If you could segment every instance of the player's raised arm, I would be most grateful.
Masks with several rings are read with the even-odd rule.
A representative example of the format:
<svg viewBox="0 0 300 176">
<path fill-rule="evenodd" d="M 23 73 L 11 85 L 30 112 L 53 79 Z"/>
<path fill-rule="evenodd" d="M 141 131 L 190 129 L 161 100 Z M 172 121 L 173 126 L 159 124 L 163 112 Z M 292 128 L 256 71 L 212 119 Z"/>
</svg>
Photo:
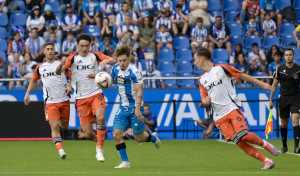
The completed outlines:
<svg viewBox="0 0 300 176">
<path fill-rule="evenodd" d="M 63 58 L 61 62 L 57 67 L 56 70 L 56 74 L 58 74 L 58 75 L 65 71 L 66 70 L 65 66 L 64 66 L 66 62 L 66 58 Z"/>
<path fill-rule="evenodd" d="M 240 75 L 240 79 L 243 80 L 247 81 L 247 82 L 256 84 L 260 86 L 260 87 L 268 92 L 268 90 L 275 91 L 273 87 L 267 83 L 265 83 L 249 75 L 243 73 L 243 74 Z"/>
<path fill-rule="evenodd" d="M 104 67 L 108 64 L 112 66 L 116 64 L 117 62 L 116 60 L 111 57 L 104 54 L 100 52 L 96 51 L 89 51 L 93 53 L 97 56 L 97 61 L 100 65 L 101 69 L 106 68 Z"/>
<path fill-rule="evenodd" d="M 143 98 L 143 84 L 134 84 L 134 87 L 137 95 L 136 99 L 136 103 L 135 114 L 140 122 L 143 121 L 144 117 L 141 112 L 141 110 L 140 110 Z"/>
</svg>

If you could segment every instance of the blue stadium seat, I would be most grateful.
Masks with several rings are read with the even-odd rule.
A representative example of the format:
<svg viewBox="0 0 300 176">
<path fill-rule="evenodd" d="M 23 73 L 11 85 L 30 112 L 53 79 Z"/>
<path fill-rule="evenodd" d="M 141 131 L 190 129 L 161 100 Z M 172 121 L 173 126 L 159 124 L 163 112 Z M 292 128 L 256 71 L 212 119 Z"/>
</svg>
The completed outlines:
<svg viewBox="0 0 300 176">
<path fill-rule="evenodd" d="M 219 61 L 223 61 L 228 62 L 229 59 L 227 50 L 226 49 L 218 48 L 216 50 L 215 48 L 212 55 L 212 59 L 214 62 Z"/>
<path fill-rule="evenodd" d="M 191 63 L 192 62 L 186 61 L 177 61 L 177 67 L 176 72 L 177 74 L 189 72 L 192 73 L 193 69 L 193 67 Z"/>
<path fill-rule="evenodd" d="M 252 73 L 252 76 L 268 76 L 267 73 L 256 71 Z"/>
<path fill-rule="evenodd" d="M 296 17 L 296 21 L 299 25 L 300 23 L 300 11 L 297 11 Z"/>
<path fill-rule="evenodd" d="M 10 4 L 16 4 L 19 8 L 19 10 L 11 11 L 8 12 L 13 13 L 24 13 L 26 10 L 25 2 L 21 0 L 13 0 L 15 1 L 11 1 Z"/>
<path fill-rule="evenodd" d="M 261 39 L 259 37 L 255 36 L 250 36 L 249 38 L 249 35 L 246 39 L 246 40 L 245 44 L 247 49 L 251 49 L 252 48 L 252 44 L 256 42 L 256 44 L 257 42 L 260 49 L 262 46 Z"/>
<path fill-rule="evenodd" d="M 100 35 L 100 30 L 98 26 L 96 25 L 86 25 L 84 29 L 84 33 L 91 35 L 93 35 L 95 37 L 99 37 Z"/>
<path fill-rule="evenodd" d="M 279 39 L 277 36 L 269 35 L 268 36 L 264 38 L 263 43 L 263 48 L 267 50 L 268 50 L 274 45 L 278 46 L 279 48 L 280 44 Z"/>
<path fill-rule="evenodd" d="M 26 90 L 26 87 L 24 86 L 14 86 L 10 89 L 13 90 Z"/>
<path fill-rule="evenodd" d="M 195 81 L 196 80 L 191 79 L 193 80 L 188 79 L 186 80 L 178 80 L 178 86 L 181 88 L 196 88 Z"/>
<path fill-rule="evenodd" d="M 231 23 L 235 22 L 235 18 L 239 15 L 239 12 L 237 11 L 230 11 L 226 13 L 225 20 L 226 23 Z"/>
<path fill-rule="evenodd" d="M 172 72 L 162 72 L 161 75 L 162 73 L 162 77 L 176 77 L 174 73 Z"/>
<path fill-rule="evenodd" d="M 242 36 L 238 35 L 239 36 L 236 35 L 232 36 L 231 36 L 229 41 L 231 42 L 233 50 L 235 47 L 237 43 L 238 45 L 238 43 L 242 45 L 243 49 L 244 47 L 244 40 Z"/>
<path fill-rule="evenodd" d="M 164 80 L 164 81 L 166 88 L 178 88 L 177 83 L 178 82 L 174 79 L 170 79 L 172 80 Z"/>
<path fill-rule="evenodd" d="M 282 37 L 284 35 L 293 35 L 293 31 L 295 30 L 295 25 L 291 23 L 283 23 L 280 27 L 280 36 Z"/>
<path fill-rule="evenodd" d="M 47 0 L 46 3 L 47 4 L 48 4 L 52 7 L 52 11 L 55 13 L 59 12 L 58 11 L 59 6 L 60 8 L 60 2 L 57 0 Z"/>
<path fill-rule="evenodd" d="M 224 23 L 224 18 L 225 20 L 224 15 L 221 11 L 214 11 L 209 13 L 210 16 L 210 20 L 211 24 L 215 24 L 215 17 L 217 16 L 221 16 Z"/>
<path fill-rule="evenodd" d="M 203 70 L 199 70 L 197 66 L 194 66 L 194 73 L 196 76 L 200 76 L 205 72 Z"/>
<path fill-rule="evenodd" d="M 144 60 L 140 60 L 142 67 L 143 71 L 144 70 L 148 69 L 146 67 L 146 61 L 143 59 Z"/>
<path fill-rule="evenodd" d="M 174 61 L 174 51 L 169 49 L 165 47 L 161 49 L 158 54 L 158 60 L 159 62 L 164 61 Z"/>
<path fill-rule="evenodd" d="M 231 35 L 238 35 L 242 36 L 243 35 L 242 28 L 240 25 L 241 24 L 235 23 L 229 23 L 228 26 L 230 30 Z"/>
<path fill-rule="evenodd" d="M 6 52 L 8 47 L 6 39 L 0 39 L 0 44 L 1 48 L 0 46 L 0 51 L 2 51 Z"/>
<path fill-rule="evenodd" d="M 194 75 L 190 72 L 180 72 L 179 74 L 178 72 L 178 77 L 194 77 Z"/>
<path fill-rule="evenodd" d="M 228 64 L 230 62 L 223 60 L 216 60 L 212 62 L 215 64 Z"/>
<path fill-rule="evenodd" d="M 281 42 L 281 46 L 283 49 L 290 48 L 292 46 L 296 46 L 297 44 L 297 42 L 295 38 L 294 39 L 294 35 L 284 35 L 283 37 L 282 35 Z"/>
<path fill-rule="evenodd" d="M 239 9 L 239 5 L 238 0 L 223 0 L 223 6 L 222 4 L 223 10 L 224 12 L 233 11 L 238 11 Z"/>
<path fill-rule="evenodd" d="M 6 56 L 6 53 L 4 51 L 0 51 L 0 55 L 2 58 L 4 62 L 5 64 L 7 60 Z"/>
<path fill-rule="evenodd" d="M 26 26 L 26 17 L 24 13 L 15 13 L 11 15 L 10 19 L 10 23 L 11 27 L 13 25 Z"/>
<path fill-rule="evenodd" d="M 282 13 L 284 9 L 285 8 L 289 6 L 291 6 L 291 0 L 278 0 L 279 2 L 279 8 Z M 293 0 L 296 1 L 298 0 Z"/>
<path fill-rule="evenodd" d="M 298 0 L 294 0 L 293 4 L 293 8 L 297 11 L 299 11 L 300 9 L 300 1 Z"/>
<path fill-rule="evenodd" d="M 0 26 L 3 27 L 7 27 L 8 25 L 8 18 L 7 14 L 3 13 L 0 13 Z"/>
<path fill-rule="evenodd" d="M 221 11 L 221 5 L 220 0 L 207 0 L 208 6 L 207 10 L 208 12 L 217 11 Z"/>
<path fill-rule="evenodd" d="M 7 90 L 7 87 L 3 85 L 0 85 L 0 91 L 4 91 Z"/>
<path fill-rule="evenodd" d="M 0 27 L 0 38 L 3 39 L 7 39 L 7 35 L 8 37 L 7 33 L 7 29 L 3 27 Z"/>
<path fill-rule="evenodd" d="M 190 43 L 188 37 L 184 36 L 178 36 L 180 37 L 175 37 L 174 39 L 174 43 L 173 43 L 175 50 L 187 48 L 190 48 Z"/>
<path fill-rule="evenodd" d="M 191 61 L 193 60 L 193 56 L 191 50 L 189 49 L 179 49 L 178 51 L 177 49 L 176 56 L 176 60 L 178 61 L 183 60 L 187 61 Z"/>
<path fill-rule="evenodd" d="M 158 66 L 158 70 L 163 73 L 164 72 L 175 73 L 175 68 L 173 63 L 169 61 L 163 61 L 159 63 Z"/>
</svg>

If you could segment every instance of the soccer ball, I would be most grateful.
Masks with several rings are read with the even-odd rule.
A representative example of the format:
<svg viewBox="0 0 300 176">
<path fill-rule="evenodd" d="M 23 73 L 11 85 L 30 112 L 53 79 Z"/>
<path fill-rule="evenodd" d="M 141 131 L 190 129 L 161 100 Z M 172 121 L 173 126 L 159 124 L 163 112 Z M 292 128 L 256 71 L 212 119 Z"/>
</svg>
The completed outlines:
<svg viewBox="0 0 300 176">
<path fill-rule="evenodd" d="M 98 87 L 102 89 L 105 89 L 112 85 L 113 82 L 111 76 L 106 72 L 98 72 L 100 73 L 96 74 L 95 78 L 95 82 Z"/>
</svg>

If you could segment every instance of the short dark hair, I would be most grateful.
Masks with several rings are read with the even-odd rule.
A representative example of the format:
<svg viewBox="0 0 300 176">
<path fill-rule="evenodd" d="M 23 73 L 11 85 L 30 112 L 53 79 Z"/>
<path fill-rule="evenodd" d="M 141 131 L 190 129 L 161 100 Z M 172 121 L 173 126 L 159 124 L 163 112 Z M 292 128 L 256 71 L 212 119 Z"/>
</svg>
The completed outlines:
<svg viewBox="0 0 300 176">
<path fill-rule="evenodd" d="M 90 35 L 83 33 L 81 34 L 80 34 L 76 36 L 77 43 L 78 45 L 81 40 L 86 40 L 90 43 L 91 43 L 91 39 L 92 40 Z"/>
<path fill-rule="evenodd" d="M 115 52 L 117 57 L 123 55 L 127 55 L 125 56 L 129 57 L 131 52 L 131 48 L 130 47 L 126 45 L 121 45 L 123 46 L 118 47 Z"/>
<path fill-rule="evenodd" d="M 250 19 L 255 19 L 255 16 L 254 15 L 250 15 L 249 18 Z"/>
<path fill-rule="evenodd" d="M 54 48 L 54 44 L 52 42 L 48 42 L 44 44 L 43 47 L 44 48 L 49 45 L 52 45 Z"/>
<path fill-rule="evenodd" d="M 164 24 L 162 24 L 158 27 L 160 28 L 163 27 L 167 28 L 168 27 Z"/>
<path fill-rule="evenodd" d="M 258 43 L 254 42 L 253 44 L 252 42 L 252 47 L 257 46 L 258 48 Z"/>
<path fill-rule="evenodd" d="M 218 15 L 214 18 L 216 19 L 217 18 L 221 18 L 222 20 L 222 16 Z"/>
<path fill-rule="evenodd" d="M 133 31 L 129 29 L 129 30 L 126 31 L 130 33 L 133 34 Z"/>
<path fill-rule="evenodd" d="M 200 22 L 203 23 L 203 18 L 202 17 L 198 17 L 196 20 L 196 22 Z"/>
<path fill-rule="evenodd" d="M 67 31 L 67 36 L 71 35 L 75 36 L 75 34 L 73 32 L 69 31 L 68 33 Z"/>
<path fill-rule="evenodd" d="M 104 34 L 103 37 L 104 39 L 107 38 L 111 39 L 111 36 L 108 34 Z"/>
<path fill-rule="evenodd" d="M 211 60 L 211 54 L 209 50 L 205 48 L 201 48 L 197 50 L 196 55 L 198 56 L 202 56 L 206 58 L 207 60 Z"/>
<path fill-rule="evenodd" d="M 268 12 L 264 15 L 269 16 L 270 16 L 272 15 Z"/>
<path fill-rule="evenodd" d="M 282 57 L 282 56 L 281 52 L 277 52 L 279 51 L 275 52 L 274 56 L 278 56 Z"/>
<path fill-rule="evenodd" d="M 151 109 L 150 105 L 148 104 L 144 104 L 144 107 L 147 106 Z"/>
<path fill-rule="evenodd" d="M 284 51 L 286 52 L 287 51 L 292 51 L 292 52 L 294 56 L 294 49 L 292 48 L 288 48 Z"/>
</svg>

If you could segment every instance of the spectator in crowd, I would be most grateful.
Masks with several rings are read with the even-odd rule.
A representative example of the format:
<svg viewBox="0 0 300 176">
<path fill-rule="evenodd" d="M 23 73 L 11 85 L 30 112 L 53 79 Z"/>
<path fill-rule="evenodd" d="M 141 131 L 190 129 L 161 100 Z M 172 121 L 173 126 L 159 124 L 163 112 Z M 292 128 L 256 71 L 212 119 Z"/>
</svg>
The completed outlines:
<svg viewBox="0 0 300 176">
<path fill-rule="evenodd" d="M 177 4 L 176 7 L 176 11 L 173 12 L 172 19 L 172 28 L 174 36 L 179 34 L 179 30 L 177 29 L 180 29 L 182 35 L 186 35 L 186 34 L 188 30 L 188 23 L 189 17 L 187 13 L 183 11 L 182 6 L 181 4 Z"/>
<path fill-rule="evenodd" d="M 113 30 L 114 32 L 113 28 L 114 28 L 111 24 L 110 26 L 110 22 L 109 18 L 104 18 L 103 21 L 103 25 L 101 30 L 100 33 L 102 36 L 107 36 L 107 35 L 111 36 L 111 40 L 113 37 Z"/>
<path fill-rule="evenodd" d="M 250 73 L 251 69 L 249 64 L 247 63 L 246 56 L 245 57 L 244 53 L 239 53 L 238 55 L 238 59 L 235 65 L 234 64 L 234 68 L 238 69 L 239 70 L 248 75 L 250 75 Z"/>
<path fill-rule="evenodd" d="M 45 25 L 46 31 L 45 31 L 43 36 L 45 41 L 47 41 L 49 38 L 49 34 L 53 32 L 56 34 L 57 39 L 61 41 L 62 39 L 62 31 L 60 30 L 61 26 L 61 22 L 59 17 L 55 15 L 52 11 L 52 9 L 50 5 L 46 4 L 44 9 L 45 13 L 44 15 L 45 21 Z"/>
<path fill-rule="evenodd" d="M 100 11 L 100 2 L 97 0 L 85 0 L 87 1 L 83 1 L 83 7 L 82 11 L 83 13 L 83 17 L 82 21 L 83 25 L 82 24 L 83 30 L 87 24 L 96 24 L 101 30 Z"/>
<path fill-rule="evenodd" d="M 27 8 L 29 10 L 33 10 L 34 7 L 37 6 L 40 8 L 38 9 L 42 9 L 43 5 L 44 7 L 45 1 L 46 0 L 26 0 Z"/>
<path fill-rule="evenodd" d="M 32 29 L 36 28 L 39 35 L 40 36 L 42 36 L 44 31 L 45 19 L 43 15 L 41 14 L 40 7 L 36 5 L 36 6 L 33 7 L 32 10 L 31 14 L 28 16 L 26 24 L 27 29 L 31 34 L 32 30 Z"/>
<path fill-rule="evenodd" d="M 165 24 L 167 28 L 167 32 L 170 32 L 171 30 L 172 24 L 171 26 L 171 21 L 169 17 L 167 15 L 168 12 L 164 10 L 161 11 L 161 16 L 156 22 L 156 31 L 159 31 L 160 30 L 160 26 L 161 24 Z"/>
<path fill-rule="evenodd" d="M 297 48 L 300 49 L 300 40 L 297 34 L 298 34 L 299 31 L 300 33 L 300 25 L 298 25 L 293 32 L 293 34 L 295 38 L 297 41 Z"/>
<path fill-rule="evenodd" d="M 169 15 L 170 14 L 173 14 L 173 2 L 170 0 L 159 0 L 161 1 L 157 1 L 155 4 L 154 9 L 154 14 L 155 18 L 154 16 L 155 20 L 153 21 L 156 21 L 156 19 L 159 15 L 161 11 L 167 11 Z"/>
<path fill-rule="evenodd" d="M 91 47 L 90 45 L 90 51 L 93 51 L 91 50 L 95 51 L 99 51 L 99 47 L 100 47 L 98 42 L 97 41 L 94 36 L 91 36 L 91 45 L 90 43 Z"/>
<path fill-rule="evenodd" d="M 62 47 L 62 55 L 65 56 L 69 56 L 69 54 L 75 51 L 77 51 L 77 43 L 73 32 L 68 32 L 67 35 L 67 39 L 64 40 Z"/>
<path fill-rule="evenodd" d="M 153 15 L 152 13 L 153 11 L 153 1 L 151 0 L 136 0 L 134 1 L 135 7 L 135 11 L 138 17 L 138 22 L 139 24 L 143 24 L 143 20 L 145 17 L 149 17 Z"/>
<path fill-rule="evenodd" d="M 144 126 L 145 131 L 147 131 L 151 133 L 156 132 L 158 131 L 157 126 L 157 116 L 155 114 L 151 113 L 151 108 L 149 104 L 144 104 L 145 120 L 145 128 Z"/>
<path fill-rule="evenodd" d="M 6 13 L 7 15 L 8 9 L 6 5 L 6 2 L 8 1 L 4 0 L 0 0 L 0 13 Z"/>
<path fill-rule="evenodd" d="M 148 48 L 153 50 L 154 52 L 155 50 L 155 30 L 152 25 L 152 18 L 150 17 L 145 17 L 143 20 L 143 24 L 141 28 L 139 28 L 139 47 L 142 49 Z"/>
<path fill-rule="evenodd" d="M 191 34 L 191 48 L 194 55 L 198 49 L 202 47 L 207 48 L 208 50 L 207 34 L 207 30 L 203 24 L 203 20 L 200 16 L 199 18 L 197 18 L 196 24 L 194 28 L 192 29 Z"/>
<path fill-rule="evenodd" d="M 265 55 L 263 50 L 260 50 L 257 43 L 253 43 L 252 46 L 252 52 L 249 53 L 248 58 L 248 59 L 252 73 L 254 71 L 260 71 L 266 73 L 266 67 L 265 62 L 266 60 Z"/>
<path fill-rule="evenodd" d="M 215 128 L 215 124 L 213 118 L 213 111 L 211 105 L 210 105 L 206 107 L 205 106 L 206 115 L 207 115 L 205 119 L 199 119 L 195 122 L 197 122 L 197 126 L 198 125 L 205 129 L 204 130 L 202 134 L 202 139 L 207 139 L 213 136 L 214 132 L 213 129 Z M 199 105 L 199 107 L 204 107 L 202 103 L 202 101 Z"/>
<path fill-rule="evenodd" d="M 58 58 L 60 58 L 62 53 L 61 52 L 61 42 L 58 38 L 57 40 L 56 33 L 52 32 L 50 34 L 50 38 L 45 42 L 50 42 L 54 44 L 55 53 L 55 57 Z"/>
<path fill-rule="evenodd" d="M 260 30 L 259 26 L 255 21 L 255 17 L 254 15 L 250 15 L 249 20 L 249 24 L 248 22 L 245 26 L 245 36 L 253 36 L 251 35 L 259 36 L 259 30 Z"/>
<path fill-rule="evenodd" d="M 264 38 L 265 37 L 268 35 L 272 35 L 276 36 L 277 35 L 276 32 L 276 24 L 271 18 L 270 13 L 266 13 L 265 15 L 265 19 L 263 23 Z"/>
<path fill-rule="evenodd" d="M 9 41 L 8 46 L 7 54 L 9 62 L 13 62 L 13 53 L 20 53 L 20 60 L 23 61 L 24 59 L 23 60 L 23 56 L 25 53 L 25 48 L 24 43 L 21 39 L 20 37 L 20 33 L 18 32 L 14 32 L 13 35 L 13 40 Z"/>
<path fill-rule="evenodd" d="M 38 35 L 38 30 L 35 28 L 34 27 L 31 31 L 31 37 L 27 38 L 25 42 L 26 50 L 26 52 L 30 53 L 33 60 L 38 62 L 42 62 L 44 58 L 42 58 L 40 57 L 44 54 L 43 53 L 42 47 L 45 42 L 43 38 L 39 36 Z"/>
<path fill-rule="evenodd" d="M 64 38 L 67 34 L 67 32 L 72 32 L 76 35 L 80 33 L 79 32 L 81 25 L 81 21 L 78 15 L 75 15 L 73 12 L 73 6 L 71 4 L 67 4 L 66 7 L 67 8 L 66 11 L 67 12 L 66 16 L 63 17 L 62 22 L 63 36 Z"/>
<path fill-rule="evenodd" d="M 269 64 L 268 69 L 269 73 L 268 74 L 269 76 L 273 76 L 273 74 L 277 69 L 279 66 L 284 64 L 285 63 L 282 59 L 282 55 L 281 52 L 276 52 L 274 55 L 274 61 L 273 61 Z"/>
<path fill-rule="evenodd" d="M 140 61 L 139 60 L 137 53 L 138 52 L 133 51 L 132 50 L 130 54 L 131 64 L 135 66 L 136 66 L 136 67 L 141 74 L 143 71 L 142 65 Z"/>
<path fill-rule="evenodd" d="M 175 1 L 176 4 L 175 5 L 175 9 L 173 10 L 176 10 L 176 5 L 177 5 L 179 5 L 177 4 L 182 5 L 182 11 L 188 14 L 190 10 L 189 7 L 189 1 L 185 0 L 177 0 L 177 2 Z M 173 6 L 174 8 L 174 5 Z"/>
<path fill-rule="evenodd" d="M 276 53 L 278 52 L 281 53 L 280 48 L 278 46 L 274 45 L 273 45 L 269 51 L 268 51 L 266 59 L 267 63 L 269 64 L 274 61 L 275 52 Z"/>
<path fill-rule="evenodd" d="M 116 2 L 113 0 L 105 0 L 107 1 L 102 1 L 100 4 L 101 14 L 102 12 L 103 18 L 109 18 L 112 23 L 115 23 L 116 19 L 115 20 L 115 16 L 119 11 L 119 6 L 118 2 Z"/>
<path fill-rule="evenodd" d="M 59 6 L 58 11 L 61 17 L 63 17 L 65 14 L 66 9 L 68 8 L 67 5 L 69 4 L 74 7 L 76 6 L 76 2 L 78 1 L 74 0 L 60 0 L 61 4 L 60 2 L 60 8 Z"/>
<path fill-rule="evenodd" d="M 112 56 L 114 52 L 114 51 L 116 48 L 116 43 L 113 39 L 112 41 L 111 35 L 104 35 L 103 39 L 104 37 L 104 39 L 100 44 L 100 52 L 104 53 L 105 55 Z"/>
<path fill-rule="evenodd" d="M 208 31 L 210 43 L 209 44 L 209 49 L 212 54 L 215 47 L 220 48 L 226 48 L 229 56 L 230 56 L 231 51 L 232 47 L 231 43 L 229 42 L 230 36 L 230 31 L 227 25 L 223 23 L 222 22 L 222 17 L 220 16 L 216 16 L 215 19 L 215 24 L 210 26 L 209 31 Z"/>
<path fill-rule="evenodd" d="M 8 64 L 7 75 L 10 78 L 21 78 L 23 73 L 21 71 L 22 67 L 22 63 L 19 58 L 20 56 L 20 54 L 18 53 L 13 53 L 13 62 Z M 14 85 L 18 86 L 22 86 L 21 81 L 10 81 L 9 84 L 9 91 Z"/>
<path fill-rule="evenodd" d="M 143 77 L 149 77 L 154 78 L 161 77 L 161 73 L 157 70 L 156 71 L 154 60 L 150 59 L 146 60 L 146 71 L 143 71 L 142 73 Z M 165 85 L 163 81 L 162 80 L 154 79 L 146 79 L 148 80 L 144 80 L 144 88 L 165 88 Z"/>
<path fill-rule="evenodd" d="M 13 34 L 14 32 L 18 32 L 20 34 L 20 38 L 23 40 L 24 39 L 26 34 L 27 34 L 27 32 L 25 28 L 25 27 L 17 25 L 12 25 L 14 26 L 10 26 L 9 35 L 10 37 L 14 35 Z"/>
<path fill-rule="evenodd" d="M 246 24 L 249 19 L 250 21 L 250 17 L 253 16 L 254 18 L 254 22 L 258 24 L 259 22 L 259 1 L 257 0 L 244 0 L 242 3 L 242 8 L 240 12 L 240 21 L 242 25 Z"/>
<path fill-rule="evenodd" d="M 167 26 L 165 24 L 161 24 L 160 27 L 160 33 L 159 31 L 156 35 L 157 51 L 158 52 L 159 52 L 161 48 L 166 47 L 172 50 L 173 50 L 172 39 L 172 38 L 169 32 L 167 32 Z"/>
<path fill-rule="evenodd" d="M 21 78 L 26 79 L 30 80 L 33 77 L 34 69 L 32 71 L 33 66 L 37 66 L 38 64 L 37 62 L 33 61 L 32 60 L 30 53 L 26 53 L 24 56 L 24 58 L 25 62 L 22 65 L 22 69 L 21 67 L 22 71 L 20 72 L 24 73 L 24 76 Z"/>
<path fill-rule="evenodd" d="M 124 2 L 122 5 L 122 11 L 117 14 L 116 19 L 116 23 L 115 23 L 117 27 L 119 27 L 125 23 L 126 23 L 126 16 L 131 16 L 131 21 L 132 19 L 131 23 L 134 23 L 132 24 L 137 25 L 138 23 L 137 17 L 135 13 L 135 12 L 130 9 L 130 5 L 128 3 Z"/>
<path fill-rule="evenodd" d="M 5 74 L 5 70 L 6 64 L 4 61 L 4 60 L 0 55 L 0 78 L 4 78 Z"/>
<path fill-rule="evenodd" d="M 270 18 L 274 20 L 278 19 L 277 20 L 277 26 L 279 30 L 282 23 L 283 19 L 283 18 L 281 14 L 280 13 L 280 4 L 279 0 L 260 0 L 259 6 L 260 10 L 260 25 L 263 26 L 263 24 L 265 17 L 266 13 L 270 13 Z"/>
<path fill-rule="evenodd" d="M 136 52 L 139 47 L 138 43 L 137 41 L 133 39 L 133 31 L 131 30 L 127 30 L 126 35 L 125 35 L 120 39 L 118 44 L 117 47 L 119 47 L 123 45 L 126 45 L 131 47 L 133 51 L 135 51 Z"/>
<path fill-rule="evenodd" d="M 246 53 L 242 50 L 242 46 L 240 43 L 236 44 L 235 49 L 235 50 L 232 51 L 230 56 L 229 63 L 232 67 L 233 66 L 238 63 L 238 59 L 239 55 L 240 54 L 242 53 L 245 57 L 246 55 Z M 246 59 L 247 61 L 247 58 Z"/>
<path fill-rule="evenodd" d="M 117 30 L 117 38 L 119 39 L 123 38 L 124 34 L 125 36 L 128 30 L 132 30 L 134 35 L 133 34 L 133 39 L 137 41 L 139 36 L 139 31 L 138 27 L 133 24 L 132 23 L 132 19 L 131 15 L 127 14 L 125 17 L 125 24 L 122 24 Z"/>
<path fill-rule="evenodd" d="M 189 25 L 194 25 L 198 17 L 201 17 L 203 20 L 204 25 L 208 27 L 209 25 L 210 27 L 210 22 L 209 15 L 206 11 L 208 7 L 207 1 L 205 0 L 191 0 L 190 3 L 190 7 L 191 11 L 189 15 Z"/>
</svg>

